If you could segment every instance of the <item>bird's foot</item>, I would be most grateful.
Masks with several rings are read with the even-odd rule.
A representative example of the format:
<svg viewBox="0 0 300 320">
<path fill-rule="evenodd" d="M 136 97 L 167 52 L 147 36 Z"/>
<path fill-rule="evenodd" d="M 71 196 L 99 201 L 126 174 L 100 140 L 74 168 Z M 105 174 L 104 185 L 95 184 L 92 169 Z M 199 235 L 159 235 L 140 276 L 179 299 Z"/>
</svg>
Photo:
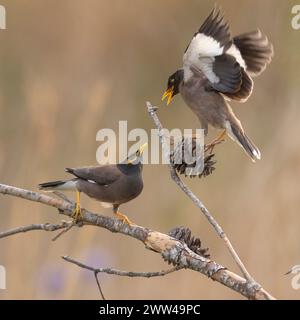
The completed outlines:
<svg viewBox="0 0 300 320">
<path fill-rule="evenodd" d="M 117 218 L 130 226 L 134 225 L 134 223 L 129 220 L 129 219 L 126 215 L 119 212 L 115 212 L 115 214 Z"/>
<path fill-rule="evenodd" d="M 216 141 L 214 141 L 206 145 L 205 146 L 205 152 L 209 152 L 207 153 L 212 154 L 214 150 L 215 146 L 223 142 L 224 140 L 223 138 L 222 140 Z"/>
<path fill-rule="evenodd" d="M 82 212 L 80 205 L 76 204 L 75 210 L 74 211 L 71 217 L 73 218 L 74 222 L 75 223 L 76 223 L 81 220 L 82 220 L 83 217 Z"/>
<path fill-rule="evenodd" d="M 78 191 L 76 191 L 76 206 L 74 211 L 71 217 L 72 217 L 75 224 L 80 220 L 82 220 L 83 217 L 81 207 L 81 201 L 80 192 Z"/>
<path fill-rule="evenodd" d="M 226 130 L 223 130 L 220 135 L 219 135 L 209 143 L 210 144 L 205 145 L 205 149 L 204 151 L 209 153 L 210 154 L 212 153 L 216 145 L 217 145 L 223 142 L 224 141 L 225 141 Z"/>
</svg>

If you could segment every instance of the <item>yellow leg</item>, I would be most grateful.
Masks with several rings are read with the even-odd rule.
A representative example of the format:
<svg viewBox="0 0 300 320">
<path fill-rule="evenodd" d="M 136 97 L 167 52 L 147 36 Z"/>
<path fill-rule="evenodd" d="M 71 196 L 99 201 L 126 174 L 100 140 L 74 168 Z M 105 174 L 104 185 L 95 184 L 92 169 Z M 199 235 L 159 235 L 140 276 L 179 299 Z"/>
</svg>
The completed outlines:
<svg viewBox="0 0 300 320">
<path fill-rule="evenodd" d="M 135 224 L 133 223 L 132 223 L 126 215 L 119 212 L 120 211 L 115 211 L 114 213 L 118 219 L 119 219 L 131 226 Z"/>
<path fill-rule="evenodd" d="M 224 128 L 220 134 L 207 145 L 206 146 L 205 151 L 210 151 L 210 153 L 212 153 L 214 148 L 217 144 L 219 144 L 224 141 L 226 135 L 226 131 Z"/>
<path fill-rule="evenodd" d="M 73 214 L 72 217 L 76 223 L 77 222 L 82 218 L 81 207 L 80 199 L 80 195 L 81 195 L 79 191 L 76 191 L 76 206 Z"/>
</svg>

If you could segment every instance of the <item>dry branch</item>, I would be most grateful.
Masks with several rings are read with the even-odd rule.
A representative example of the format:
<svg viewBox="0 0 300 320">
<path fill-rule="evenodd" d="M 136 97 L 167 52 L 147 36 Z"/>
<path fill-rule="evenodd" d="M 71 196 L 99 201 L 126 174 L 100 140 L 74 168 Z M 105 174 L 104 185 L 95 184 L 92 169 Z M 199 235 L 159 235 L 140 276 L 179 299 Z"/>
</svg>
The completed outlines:
<svg viewBox="0 0 300 320">
<path fill-rule="evenodd" d="M 257 284 L 247 282 L 245 279 L 226 269 L 224 267 L 213 261 L 197 254 L 190 250 L 186 244 L 165 234 L 140 226 L 130 226 L 114 218 L 93 213 L 84 209 L 82 210 L 83 218 L 82 224 L 92 225 L 106 229 L 112 232 L 118 232 L 141 241 L 149 249 L 161 254 L 165 260 L 175 265 L 179 268 L 187 268 L 203 274 L 208 277 L 239 293 L 249 299 L 261 300 L 262 299 L 274 299 L 270 294 Z M 0 184 L 0 193 L 21 198 L 54 207 L 59 210 L 59 213 L 70 217 L 74 209 L 74 205 L 67 201 L 39 193 L 2 184 Z"/>
<path fill-rule="evenodd" d="M 251 283 L 255 284 L 254 280 L 250 275 L 243 263 L 236 252 L 229 239 L 222 228 L 215 219 L 209 211 L 201 201 L 188 187 L 179 177 L 173 165 L 169 162 L 169 168 L 171 177 L 173 180 L 180 188 L 193 202 L 201 211 L 205 216 L 211 225 L 212 225 L 219 236 L 224 242 L 234 260 L 242 272 L 247 281 Z M 160 140 L 163 150 L 165 158 L 167 161 L 171 158 L 168 149 L 163 147 L 169 143 L 165 140 L 166 138 L 163 133 L 163 127 L 156 113 L 158 108 L 154 106 L 149 102 L 147 102 L 147 106 L 148 112 L 152 119 L 159 132 L 159 136 Z"/>
<path fill-rule="evenodd" d="M 127 271 L 119 270 L 112 268 L 94 268 L 67 256 L 64 256 L 61 258 L 68 262 L 76 265 L 81 268 L 91 271 L 97 274 L 100 273 L 105 273 L 111 275 L 123 276 L 130 277 L 142 277 L 147 278 L 164 276 L 174 272 L 183 269 L 179 267 L 174 267 L 167 270 L 165 270 L 154 272 L 139 272 Z"/>
<path fill-rule="evenodd" d="M 14 228 L 3 232 L 0 232 L 0 239 L 3 238 L 18 234 L 19 233 L 23 233 L 37 230 L 48 231 L 52 232 L 57 230 L 69 228 L 72 223 L 74 222 L 69 222 L 63 221 L 59 224 L 52 224 L 48 223 L 42 224 L 31 224 L 31 225 Z"/>
</svg>

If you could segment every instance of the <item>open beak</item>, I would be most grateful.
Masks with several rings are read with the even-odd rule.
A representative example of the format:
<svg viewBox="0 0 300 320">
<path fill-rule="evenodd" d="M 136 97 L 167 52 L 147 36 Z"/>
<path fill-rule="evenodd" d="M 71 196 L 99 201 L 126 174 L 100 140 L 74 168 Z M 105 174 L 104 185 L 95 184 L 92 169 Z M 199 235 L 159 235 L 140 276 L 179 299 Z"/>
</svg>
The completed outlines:
<svg viewBox="0 0 300 320">
<path fill-rule="evenodd" d="M 171 102 L 173 98 L 174 94 L 174 86 L 173 86 L 169 88 L 168 88 L 164 93 L 162 97 L 162 102 L 166 97 L 167 99 L 167 104 L 168 106 Z"/>
</svg>

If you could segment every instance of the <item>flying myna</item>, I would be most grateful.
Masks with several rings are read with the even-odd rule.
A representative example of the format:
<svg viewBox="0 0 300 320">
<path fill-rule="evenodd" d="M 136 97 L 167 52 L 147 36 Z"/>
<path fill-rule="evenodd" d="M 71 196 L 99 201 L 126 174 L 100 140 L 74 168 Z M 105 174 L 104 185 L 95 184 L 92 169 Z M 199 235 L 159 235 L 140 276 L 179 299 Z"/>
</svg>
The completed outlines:
<svg viewBox="0 0 300 320">
<path fill-rule="evenodd" d="M 252 93 L 253 85 L 252 78 L 263 72 L 273 55 L 273 47 L 266 37 L 258 30 L 243 34 L 232 38 L 230 32 L 229 24 L 224 19 L 219 9 L 214 9 L 194 36 L 183 55 L 183 68 L 178 70 L 169 77 L 167 88 L 162 99 L 167 98 L 168 105 L 176 94 L 180 93 L 183 99 L 199 119 L 206 136 L 208 132 L 208 124 L 219 129 L 223 129 L 221 134 L 214 142 L 223 138 L 226 133 L 243 148 L 253 161 L 261 158 L 260 151 L 246 135 L 240 122 L 234 114 L 226 100 L 235 100 L 239 102 L 245 102 Z"/>
<path fill-rule="evenodd" d="M 128 157 L 127 160 L 122 163 L 114 165 L 105 165 L 75 168 L 66 168 L 66 172 L 70 173 L 76 177 L 72 179 L 63 181 L 56 181 L 39 184 L 39 188 L 46 191 L 76 191 L 77 198 L 76 202 L 76 206 L 73 216 L 76 222 L 81 216 L 81 211 L 80 196 L 81 192 L 92 198 L 100 201 L 103 206 L 112 206 L 115 215 L 124 222 L 130 225 L 132 224 L 128 217 L 118 211 L 120 205 L 129 201 L 137 197 L 143 191 L 142 168 L 142 154 L 147 145 L 148 144 L 143 144 L 137 151 L 136 153 Z"/>
</svg>

